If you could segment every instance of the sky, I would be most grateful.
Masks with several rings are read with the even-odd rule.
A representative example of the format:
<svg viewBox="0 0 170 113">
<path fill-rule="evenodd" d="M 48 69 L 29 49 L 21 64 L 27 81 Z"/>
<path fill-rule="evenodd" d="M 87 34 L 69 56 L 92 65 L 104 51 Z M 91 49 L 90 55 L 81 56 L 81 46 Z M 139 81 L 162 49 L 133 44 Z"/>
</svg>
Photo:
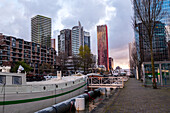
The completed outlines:
<svg viewBox="0 0 170 113">
<path fill-rule="evenodd" d="M 0 0 L 0 33 L 3 33 L 4 35 L 13 36 L 17 38 L 21 38 L 27 41 L 31 41 L 31 18 L 37 15 L 41 15 L 49 17 L 52 19 L 52 38 L 56 38 L 56 47 L 58 42 L 57 38 L 60 30 L 65 29 L 72 29 L 72 27 L 78 25 L 78 21 L 80 21 L 82 26 L 83 26 L 84 30 L 90 32 L 91 38 L 91 50 L 93 54 L 97 55 L 97 25 L 101 25 L 106 24 L 108 27 L 109 54 L 114 60 L 114 67 L 119 66 L 124 69 L 129 68 L 129 59 L 128 61 L 129 56 L 128 43 L 132 42 L 134 35 L 132 27 L 132 22 L 131 18 L 133 17 L 133 13 L 131 0 Z M 56 50 L 58 51 L 58 47 Z"/>
</svg>

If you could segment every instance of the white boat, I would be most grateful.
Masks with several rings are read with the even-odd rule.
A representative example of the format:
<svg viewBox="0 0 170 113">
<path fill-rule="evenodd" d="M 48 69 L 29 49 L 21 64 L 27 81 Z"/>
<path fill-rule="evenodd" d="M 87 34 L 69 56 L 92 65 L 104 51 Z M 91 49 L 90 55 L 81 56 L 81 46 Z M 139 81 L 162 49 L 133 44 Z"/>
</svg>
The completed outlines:
<svg viewBox="0 0 170 113">
<path fill-rule="evenodd" d="M 17 73 L 6 73 L 0 72 L 0 113 L 32 113 L 39 110 L 50 106 L 65 100 L 83 93 L 85 89 L 86 85 L 86 81 L 84 77 L 85 76 L 73 76 L 63 77 L 60 79 L 54 78 L 50 80 L 45 81 L 33 82 L 26 82 L 26 78 L 25 74 Z"/>
</svg>

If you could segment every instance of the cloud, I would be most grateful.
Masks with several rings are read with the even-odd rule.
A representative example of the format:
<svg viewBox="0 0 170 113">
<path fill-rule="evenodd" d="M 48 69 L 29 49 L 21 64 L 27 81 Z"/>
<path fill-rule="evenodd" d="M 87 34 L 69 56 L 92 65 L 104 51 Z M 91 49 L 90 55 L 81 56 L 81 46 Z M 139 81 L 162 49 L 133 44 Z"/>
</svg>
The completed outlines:
<svg viewBox="0 0 170 113">
<path fill-rule="evenodd" d="M 130 0 L 115 0 L 112 2 L 112 6 L 116 9 L 116 16 L 112 16 L 112 18 L 107 22 L 108 26 L 109 45 L 110 51 L 110 56 L 114 58 L 115 60 L 115 67 L 119 65 L 120 66 L 124 68 L 129 68 L 128 54 L 129 52 L 128 47 L 128 43 L 132 41 L 134 36 L 133 34 L 133 30 L 131 24 L 131 18 L 133 14 L 131 2 Z"/>
<path fill-rule="evenodd" d="M 98 21 L 102 18 L 106 16 L 105 11 L 106 7 L 105 6 L 101 1 L 102 0 L 76 0 L 72 1 L 72 0 L 69 3 L 68 1 L 64 3 L 64 7 L 68 12 L 70 16 L 67 17 L 62 20 L 62 24 L 68 27 L 73 27 L 73 25 L 77 24 L 78 20 L 79 22 L 80 20 L 85 29 L 89 30 L 91 28 L 96 25 Z"/>
<path fill-rule="evenodd" d="M 132 8 L 130 0 L 40 0 L 14 0 L 10 1 L 4 0 L 0 0 L 0 16 L 1 14 L 0 23 L 0 32 L 4 33 L 4 34 L 13 36 L 24 39 L 30 41 L 31 39 L 31 18 L 34 16 L 40 14 L 52 18 L 52 37 L 58 39 L 59 31 L 65 28 L 68 29 L 72 29 L 72 27 L 78 25 L 78 21 L 80 21 L 85 30 L 90 32 L 91 36 L 91 46 L 93 54 L 97 54 L 97 25 L 106 24 L 108 27 L 109 45 L 110 56 L 114 58 L 116 62 L 116 65 L 128 65 L 128 42 L 131 42 L 133 38 L 133 31 L 131 26 Z M 58 43 L 57 39 L 55 42 Z"/>
<path fill-rule="evenodd" d="M 129 67 L 129 59 L 128 61 L 129 55 L 129 51 L 128 46 L 126 43 L 125 45 L 119 48 L 114 48 L 110 49 L 109 53 L 111 54 L 108 54 L 114 58 L 114 68 L 116 68 L 118 66 L 122 67 L 120 68 L 128 69 Z"/>
<path fill-rule="evenodd" d="M 28 37 L 29 36 L 25 34 L 25 30 L 23 30 L 28 28 L 28 27 L 26 23 L 25 24 L 25 19 L 23 15 L 23 12 L 20 10 L 23 10 L 23 7 L 20 5 L 16 5 L 16 2 L 15 1 L 11 2 L 8 2 L 4 1 L 3 1 L 1 6 L 0 4 L 0 16 L 1 14 L 0 23 L 0 32 L 1 32 L 8 35 L 15 36 L 20 36 L 18 37 L 27 39 Z"/>
<path fill-rule="evenodd" d="M 38 14 L 46 16 L 51 18 L 54 17 L 56 16 L 54 15 L 56 15 L 58 11 L 61 7 L 56 0 L 40 0 L 42 1 L 38 0 L 18 0 L 18 3 L 22 4 L 24 8 L 24 15 L 27 17 L 34 16 Z"/>
<path fill-rule="evenodd" d="M 133 30 L 131 24 L 132 10 L 131 4 L 130 0 L 126 1 L 124 0 L 120 0 L 122 1 L 117 1 L 113 2 L 113 5 L 116 9 L 116 16 L 115 16 L 111 19 L 112 20 L 108 22 L 109 28 L 109 42 L 120 42 L 118 43 L 110 44 L 110 48 L 119 48 L 123 46 L 129 44 L 126 42 L 131 42 L 133 38 Z"/>
<path fill-rule="evenodd" d="M 61 7 L 57 3 L 55 0 L 51 0 L 45 1 L 47 0 L 41 0 L 41 2 L 38 1 L 40 0 L 16 0 L 10 1 L 2 0 L 2 5 L 0 5 L 0 12 L 1 18 L 0 23 L 1 27 L 0 28 L 0 32 L 5 33 L 3 34 L 14 36 L 20 38 L 22 38 L 29 41 L 31 40 L 31 18 L 34 16 L 39 14 L 42 15 L 52 18 L 53 23 L 55 23 L 55 20 L 57 20 L 56 14 Z M 54 17 L 54 21 L 53 19 Z"/>
</svg>

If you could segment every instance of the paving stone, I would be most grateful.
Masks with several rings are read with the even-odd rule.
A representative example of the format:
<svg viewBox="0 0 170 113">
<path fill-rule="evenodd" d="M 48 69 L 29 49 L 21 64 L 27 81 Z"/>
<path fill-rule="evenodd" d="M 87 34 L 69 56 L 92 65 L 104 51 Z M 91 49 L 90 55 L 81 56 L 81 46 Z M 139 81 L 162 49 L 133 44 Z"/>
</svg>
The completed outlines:
<svg viewBox="0 0 170 113">
<path fill-rule="evenodd" d="M 154 89 L 151 87 L 143 87 L 141 82 L 131 77 L 125 85 L 125 88 L 118 90 L 118 92 L 107 101 L 108 102 L 102 103 L 102 108 L 100 105 L 100 108 L 96 108 L 95 111 L 90 112 L 93 113 L 170 113 L 170 88 L 166 88 L 162 87 L 163 88 Z"/>
</svg>

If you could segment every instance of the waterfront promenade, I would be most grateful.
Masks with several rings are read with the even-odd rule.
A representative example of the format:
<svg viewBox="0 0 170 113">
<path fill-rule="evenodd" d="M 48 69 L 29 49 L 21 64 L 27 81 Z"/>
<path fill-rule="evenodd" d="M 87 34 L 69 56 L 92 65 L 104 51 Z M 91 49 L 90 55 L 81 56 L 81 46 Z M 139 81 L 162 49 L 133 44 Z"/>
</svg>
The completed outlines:
<svg viewBox="0 0 170 113">
<path fill-rule="evenodd" d="M 150 87 L 144 87 L 141 82 L 134 79 L 135 78 L 130 78 L 128 82 L 125 84 L 125 88 L 121 89 L 118 90 L 111 98 L 106 101 L 104 101 L 95 109 L 90 113 L 170 113 L 170 87 L 168 88 L 162 87 L 164 88 L 153 89 Z"/>
</svg>

